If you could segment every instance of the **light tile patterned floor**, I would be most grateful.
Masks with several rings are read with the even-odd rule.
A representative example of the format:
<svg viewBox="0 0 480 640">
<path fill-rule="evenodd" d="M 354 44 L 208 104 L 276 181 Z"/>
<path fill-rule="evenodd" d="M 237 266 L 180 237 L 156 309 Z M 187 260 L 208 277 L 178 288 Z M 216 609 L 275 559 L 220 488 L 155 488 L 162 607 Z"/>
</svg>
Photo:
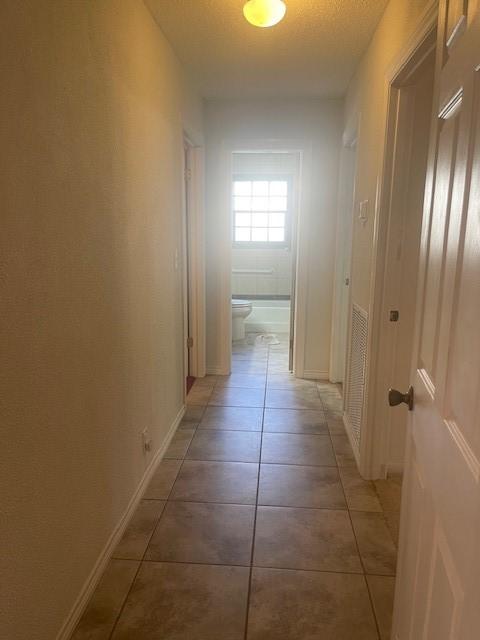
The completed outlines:
<svg viewBox="0 0 480 640">
<path fill-rule="evenodd" d="M 277 346 L 235 344 L 233 348 L 233 372 L 231 376 L 210 376 L 196 382 L 189 395 L 186 414 L 138 509 L 116 551 L 73 636 L 74 640 L 319 640 L 389 640 L 396 554 L 394 539 L 397 531 L 400 491 L 399 480 L 368 483 L 360 477 L 341 419 L 341 401 L 337 386 L 326 383 L 294 379 L 288 372 L 287 337 Z"/>
</svg>

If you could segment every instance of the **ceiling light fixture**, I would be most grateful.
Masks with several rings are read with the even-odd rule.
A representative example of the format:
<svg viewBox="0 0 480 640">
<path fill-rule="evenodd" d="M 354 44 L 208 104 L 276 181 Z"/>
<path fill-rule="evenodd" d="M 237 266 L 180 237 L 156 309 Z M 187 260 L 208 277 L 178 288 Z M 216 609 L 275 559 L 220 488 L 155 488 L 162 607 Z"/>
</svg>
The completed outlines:
<svg viewBox="0 0 480 640">
<path fill-rule="evenodd" d="M 245 17 L 248 22 L 255 26 L 264 28 L 273 26 L 282 20 L 286 12 L 286 6 L 283 0 L 250 0 L 243 6 L 243 12 Z"/>
</svg>

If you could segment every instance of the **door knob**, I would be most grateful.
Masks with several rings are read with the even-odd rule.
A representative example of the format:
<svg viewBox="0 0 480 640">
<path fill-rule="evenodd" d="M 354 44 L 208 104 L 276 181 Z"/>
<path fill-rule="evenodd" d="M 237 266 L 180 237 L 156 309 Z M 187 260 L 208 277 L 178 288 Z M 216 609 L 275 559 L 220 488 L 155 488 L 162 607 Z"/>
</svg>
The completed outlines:
<svg viewBox="0 0 480 640">
<path fill-rule="evenodd" d="M 414 398 L 414 391 L 411 385 L 406 393 L 402 393 L 395 389 L 390 388 L 388 394 L 388 400 L 390 406 L 396 406 L 402 403 L 408 404 L 409 411 L 413 410 Z"/>
</svg>

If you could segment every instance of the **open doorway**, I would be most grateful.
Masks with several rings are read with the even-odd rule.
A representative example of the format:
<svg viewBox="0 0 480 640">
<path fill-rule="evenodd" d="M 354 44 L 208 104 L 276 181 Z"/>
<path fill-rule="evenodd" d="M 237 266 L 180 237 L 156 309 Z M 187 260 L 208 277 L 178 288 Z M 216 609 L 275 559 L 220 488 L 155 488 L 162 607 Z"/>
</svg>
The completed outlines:
<svg viewBox="0 0 480 640">
<path fill-rule="evenodd" d="M 298 199 L 299 154 L 295 152 L 262 151 L 256 152 L 236 152 L 232 153 L 231 193 L 232 257 L 232 353 L 252 352 L 261 354 L 269 347 L 274 347 L 279 370 L 286 372 L 293 370 L 293 356 L 295 325 L 295 275 L 296 253 L 296 227 Z M 232 358 L 233 367 L 234 373 L 236 358 Z"/>
<path fill-rule="evenodd" d="M 362 476 L 368 480 L 402 475 L 408 410 L 406 406 L 393 410 L 388 405 L 389 387 L 407 390 L 413 349 L 413 331 L 416 301 L 418 265 L 432 112 L 435 66 L 436 21 L 433 15 L 429 23 L 398 60 L 388 79 L 388 103 L 383 170 L 378 183 L 374 267 L 372 278 L 373 293 L 367 311 L 350 302 L 344 414 L 344 421 Z M 356 201 L 356 208 L 361 225 L 361 204 Z M 360 131 L 358 146 L 362 144 Z M 351 282 L 355 286 L 355 272 Z"/>
<path fill-rule="evenodd" d="M 378 476 L 399 475 L 403 470 L 408 409 L 404 406 L 393 410 L 388 405 L 388 388 L 408 390 L 413 347 L 418 268 L 433 98 L 435 62 L 435 29 L 431 30 L 407 68 L 401 70 L 392 83 L 390 97 L 390 115 L 387 142 L 387 152 L 390 163 L 384 187 L 388 187 L 388 222 L 385 229 L 384 262 L 382 270 L 381 295 L 377 357 L 375 423 L 383 426 L 378 459 Z"/>
</svg>

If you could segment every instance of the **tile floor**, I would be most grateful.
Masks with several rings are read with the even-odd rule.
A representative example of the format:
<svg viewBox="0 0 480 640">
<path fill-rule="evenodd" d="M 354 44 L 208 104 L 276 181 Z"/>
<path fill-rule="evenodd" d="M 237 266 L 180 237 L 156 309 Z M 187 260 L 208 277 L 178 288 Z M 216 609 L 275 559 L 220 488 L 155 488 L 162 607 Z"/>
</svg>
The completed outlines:
<svg viewBox="0 0 480 640">
<path fill-rule="evenodd" d="M 393 596 L 400 489 L 398 480 L 369 483 L 360 477 L 341 419 L 341 399 L 336 385 L 295 379 L 288 373 L 287 337 L 275 346 L 236 344 L 233 348 L 233 374 L 224 377 L 210 376 L 195 383 L 188 397 L 186 414 L 100 582 L 73 636 L 74 640 L 278 640 L 389 640 Z"/>
</svg>

